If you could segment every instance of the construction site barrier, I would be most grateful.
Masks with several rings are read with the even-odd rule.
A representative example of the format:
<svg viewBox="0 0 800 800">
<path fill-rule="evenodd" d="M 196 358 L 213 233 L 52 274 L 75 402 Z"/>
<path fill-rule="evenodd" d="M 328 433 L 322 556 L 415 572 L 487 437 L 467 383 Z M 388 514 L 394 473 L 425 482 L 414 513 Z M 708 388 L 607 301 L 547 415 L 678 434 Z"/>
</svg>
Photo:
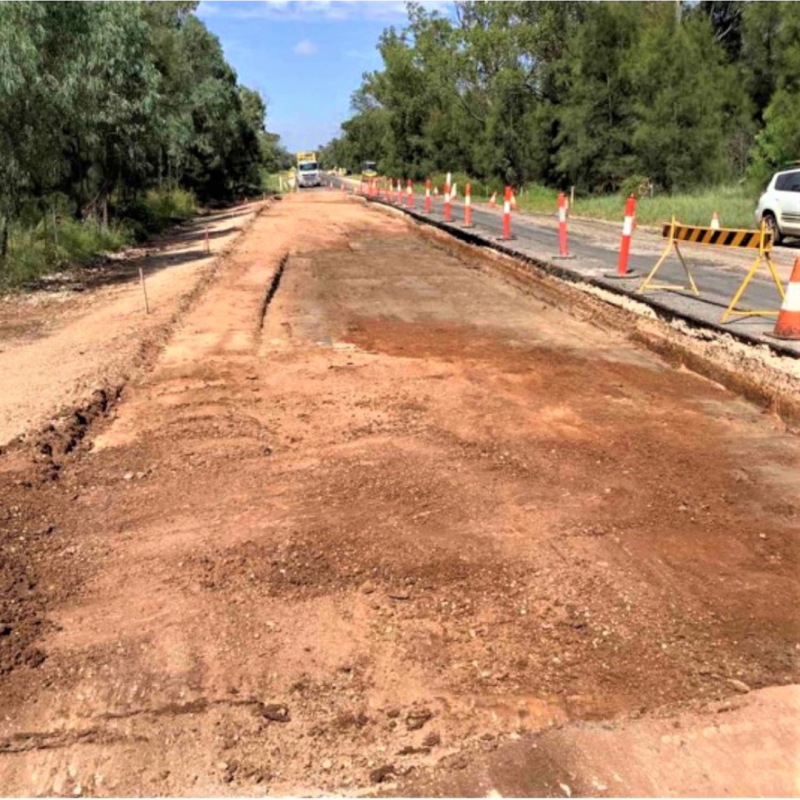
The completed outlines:
<svg viewBox="0 0 800 800">
<path fill-rule="evenodd" d="M 689 267 L 679 247 L 679 243 L 706 246 L 758 250 L 757 256 L 735 293 L 721 318 L 721 324 L 726 323 L 733 314 L 740 317 L 759 316 L 777 316 L 778 310 L 752 310 L 738 309 L 737 305 L 760 265 L 765 264 L 783 302 L 784 290 L 770 255 L 773 244 L 773 236 L 762 222 L 760 230 L 716 228 L 681 224 L 673 218 L 671 223 L 662 227 L 662 237 L 668 240 L 665 249 L 650 272 L 639 287 L 636 293 L 643 293 L 648 290 L 690 291 L 698 297 L 700 293 Z M 673 284 L 655 282 L 655 277 L 673 248 L 689 280 L 689 287 Z"/>
<path fill-rule="evenodd" d="M 568 248 L 568 232 L 567 228 L 568 202 L 565 193 L 561 192 L 558 196 L 558 226 L 559 254 L 554 258 L 565 259 L 573 258 L 569 255 Z"/>
<path fill-rule="evenodd" d="M 790 279 L 773 334 L 776 339 L 800 341 L 800 256 L 795 261 Z"/>
<path fill-rule="evenodd" d="M 618 262 L 617 273 L 611 277 L 624 278 L 628 278 L 635 277 L 635 273 L 628 268 L 631 240 L 635 222 L 636 198 L 632 193 L 626 200 L 622 237 Z"/>
<path fill-rule="evenodd" d="M 504 198 L 503 219 L 503 231 L 502 240 L 511 240 L 511 202 L 513 191 L 510 186 L 506 186 Z"/>
<path fill-rule="evenodd" d="M 471 184 L 467 183 L 465 188 L 464 207 L 464 221 L 463 225 L 465 228 L 469 228 L 473 227 L 472 222 L 471 193 Z"/>
</svg>

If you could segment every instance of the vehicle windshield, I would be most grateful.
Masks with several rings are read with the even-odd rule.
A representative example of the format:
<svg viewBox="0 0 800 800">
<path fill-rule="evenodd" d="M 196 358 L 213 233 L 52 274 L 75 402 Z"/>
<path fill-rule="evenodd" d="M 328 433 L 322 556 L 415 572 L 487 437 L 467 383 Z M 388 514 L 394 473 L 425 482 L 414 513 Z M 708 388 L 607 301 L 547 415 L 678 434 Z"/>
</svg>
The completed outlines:
<svg viewBox="0 0 800 800">
<path fill-rule="evenodd" d="M 364 171 L 375 171 L 376 169 L 376 162 L 367 161 L 369 162 L 364 162 L 364 166 L 363 167 Z"/>
<path fill-rule="evenodd" d="M 317 162 L 304 162 L 299 164 L 299 171 L 304 172 L 316 171 L 318 168 Z"/>
</svg>

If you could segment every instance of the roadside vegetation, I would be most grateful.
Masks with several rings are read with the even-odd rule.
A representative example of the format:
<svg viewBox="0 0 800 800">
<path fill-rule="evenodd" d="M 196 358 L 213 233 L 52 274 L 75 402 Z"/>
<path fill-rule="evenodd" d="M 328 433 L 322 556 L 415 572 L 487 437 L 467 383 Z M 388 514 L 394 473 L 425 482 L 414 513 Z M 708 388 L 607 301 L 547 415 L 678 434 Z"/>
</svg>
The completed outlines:
<svg viewBox="0 0 800 800">
<path fill-rule="evenodd" d="M 635 214 L 639 223 L 647 225 L 657 225 L 669 220 L 674 215 L 678 221 L 690 224 L 709 225 L 714 211 L 718 213 L 721 227 L 753 228 L 755 224 L 753 196 L 745 185 L 733 186 L 724 186 L 711 189 L 639 197 Z M 571 210 L 573 215 L 606 220 L 617 220 L 622 223 L 625 199 L 622 193 L 602 196 L 577 196 Z M 538 186 L 533 186 L 525 189 L 517 198 L 518 208 L 538 213 L 556 214 L 558 191 Z"/>
<path fill-rule="evenodd" d="M 411 4 L 406 28 L 385 30 L 378 44 L 384 67 L 366 75 L 352 98 L 353 115 L 323 151 L 324 163 L 359 171 L 364 161 L 377 161 L 382 174 L 418 180 L 452 171 L 462 187 L 469 175 L 478 195 L 512 184 L 525 207 L 553 211 L 556 191 L 576 189 L 575 213 L 619 219 L 622 197 L 632 191 L 642 198 L 638 215 L 642 222 L 663 221 L 673 213 L 689 222 L 707 222 L 715 209 L 725 224 L 751 226 L 755 199 L 772 170 L 800 156 L 800 127 L 795 123 L 800 102 L 800 3 L 722 2 L 694 3 L 458 2 L 454 18 Z"/>
<path fill-rule="evenodd" d="M 208 206 L 262 193 L 262 173 L 284 168 L 289 157 L 276 136 L 265 131 L 265 104 L 258 93 L 240 85 L 217 40 L 193 13 L 197 2 L 65 3 L 26 1 L 0 4 L 0 288 L 23 284 L 70 263 L 88 263 L 100 252 L 117 249 L 195 214 L 199 205 Z"/>
</svg>

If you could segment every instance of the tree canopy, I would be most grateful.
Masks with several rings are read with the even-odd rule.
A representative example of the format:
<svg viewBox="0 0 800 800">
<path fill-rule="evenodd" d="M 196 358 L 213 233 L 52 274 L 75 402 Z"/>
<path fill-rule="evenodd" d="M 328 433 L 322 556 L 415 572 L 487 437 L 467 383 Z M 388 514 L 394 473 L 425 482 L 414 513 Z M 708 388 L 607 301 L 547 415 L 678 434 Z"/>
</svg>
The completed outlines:
<svg viewBox="0 0 800 800">
<path fill-rule="evenodd" d="M 260 168 L 283 156 L 277 137 L 265 131 L 265 105 L 259 94 L 238 84 L 235 72 L 225 60 L 219 41 L 193 13 L 197 2 L 104 2 L 84 3 L 30 2 L 0 3 L 0 216 L 5 230 L 30 205 L 52 204 L 54 195 L 76 216 L 93 215 L 107 220 L 109 200 L 121 206 L 149 187 L 171 185 L 190 190 L 202 201 L 220 201 L 261 189 Z"/>
<path fill-rule="evenodd" d="M 377 161 L 384 172 L 413 177 L 449 170 L 520 185 L 529 182 L 575 186 L 587 192 L 613 191 L 638 177 L 669 191 L 753 176 L 760 179 L 773 167 L 800 155 L 800 128 L 796 123 L 800 97 L 800 4 L 716 1 L 695 3 L 627 2 L 479 2 L 457 2 L 452 18 L 410 2 L 406 27 L 386 30 L 378 42 L 383 68 L 365 75 L 353 98 L 353 116 L 342 125 L 341 134 L 325 147 L 325 159 L 356 170 L 364 160 Z"/>
</svg>

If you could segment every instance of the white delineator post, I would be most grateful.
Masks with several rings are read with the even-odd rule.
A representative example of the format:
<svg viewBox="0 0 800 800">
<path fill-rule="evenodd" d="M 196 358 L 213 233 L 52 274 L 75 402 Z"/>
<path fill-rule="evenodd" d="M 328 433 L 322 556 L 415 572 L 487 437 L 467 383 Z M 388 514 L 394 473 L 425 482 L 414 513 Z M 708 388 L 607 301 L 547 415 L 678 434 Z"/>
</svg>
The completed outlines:
<svg viewBox="0 0 800 800">
<path fill-rule="evenodd" d="M 471 184 L 467 183 L 465 188 L 464 209 L 464 227 L 472 227 L 471 191 Z"/>
<path fill-rule="evenodd" d="M 451 221 L 451 200 L 450 196 L 451 188 L 451 173 L 447 173 L 445 185 L 444 206 L 444 217 L 446 222 Z"/>
<path fill-rule="evenodd" d="M 425 204 L 424 208 L 427 215 L 431 212 L 431 183 L 430 178 L 426 179 L 425 198 Z"/>
</svg>

